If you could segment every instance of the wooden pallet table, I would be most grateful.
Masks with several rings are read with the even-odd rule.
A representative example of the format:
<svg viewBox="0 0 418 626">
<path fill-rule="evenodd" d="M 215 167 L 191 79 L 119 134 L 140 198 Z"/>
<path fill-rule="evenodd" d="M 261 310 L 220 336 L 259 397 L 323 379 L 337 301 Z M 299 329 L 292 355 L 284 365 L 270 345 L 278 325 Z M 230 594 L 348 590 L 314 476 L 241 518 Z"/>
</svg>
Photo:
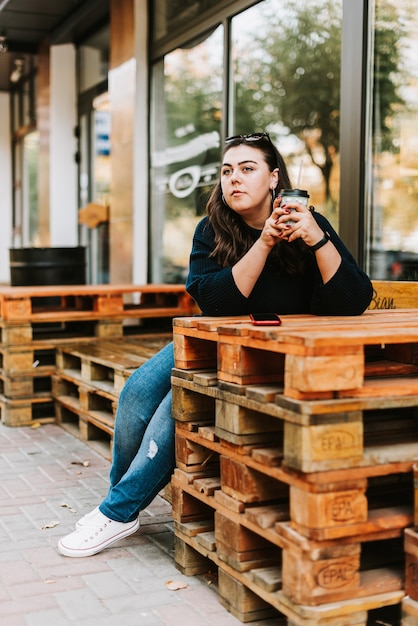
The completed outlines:
<svg viewBox="0 0 418 626">
<path fill-rule="evenodd" d="M 368 311 L 363 316 L 334 318 L 320 317 L 283 317 L 283 326 L 259 328 L 246 324 L 219 326 L 217 366 L 219 380 L 244 385 L 257 383 L 282 382 L 284 387 L 284 395 L 290 398 L 313 400 L 317 399 L 391 395 L 410 395 L 418 391 L 416 348 L 418 340 L 418 318 L 414 310 L 399 311 Z"/>
<path fill-rule="evenodd" d="M 257 513 L 252 517 L 239 512 L 236 503 L 230 502 L 216 489 L 213 496 L 187 482 L 177 470 L 172 481 L 175 527 L 175 557 L 177 566 L 186 576 L 204 572 L 216 568 L 220 576 L 219 591 L 221 599 L 230 599 L 231 578 L 239 589 L 243 599 L 227 607 L 237 617 L 243 621 L 252 621 L 261 617 L 255 611 L 253 593 L 262 603 L 257 610 L 263 610 L 265 618 L 269 607 L 288 617 L 288 624 L 314 625 L 347 623 L 366 625 L 368 612 L 381 607 L 400 603 L 403 597 L 402 530 L 381 532 L 360 541 L 358 537 L 350 543 L 338 540 L 316 544 L 302 538 L 302 547 L 293 537 L 288 523 L 275 522 L 283 527 L 283 534 L 275 532 L 271 527 L 259 526 L 255 521 Z M 267 520 L 266 511 L 258 513 L 260 519 Z M 295 580 L 295 572 L 300 573 L 300 578 Z M 293 591 L 290 595 L 286 592 L 289 586 Z M 364 555 L 360 561 L 360 549 Z"/>
<path fill-rule="evenodd" d="M 254 448 L 252 452 L 208 436 L 208 425 L 193 431 L 187 423 L 176 424 L 182 439 L 187 439 L 187 446 L 181 443 L 176 448 L 178 463 L 172 480 L 173 512 L 177 540 L 176 562 L 182 572 L 188 574 L 207 571 L 209 564 L 196 558 L 195 552 L 202 555 L 283 614 L 293 616 L 295 624 L 314 624 L 313 617 L 305 618 L 310 613 L 306 608 L 317 606 L 316 623 L 328 624 L 328 611 L 332 615 L 332 604 L 338 603 L 341 619 L 348 619 L 349 607 L 354 612 L 363 598 L 367 612 L 386 604 L 399 603 L 403 596 L 404 569 L 402 544 L 403 530 L 413 522 L 413 489 L 407 475 L 383 475 L 377 480 L 370 479 L 366 489 L 363 481 L 335 483 L 335 471 L 326 495 L 333 501 L 326 518 L 320 518 L 319 542 L 311 538 L 312 531 L 302 534 L 293 521 L 292 489 L 304 486 L 304 477 L 264 463 L 271 455 L 271 449 Z M 235 615 L 244 621 L 251 621 L 243 605 L 232 607 Z M 363 518 L 364 505 L 360 495 L 370 498 L 369 509 Z M 298 590 L 299 595 L 285 593 L 289 588 Z M 295 572 L 300 574 L 300 579 L 295 581 Z M 276 553 L 278 548 L 283 552 L 281 557 Z M 356 512 L 363 520 L 355 519 Z M 300 514 L 299 501 L 295 504 Z M 296 620 L 297 608 L 301 612 Z M 390 555 L 396 558 L 390 563 Z M 186 551 L 184 543 L 191 549 Z"/>
<path fill-rule="evenodd" d="M 402 617 L 401 626 L 416 626 L 418 623 L 418 602 L 414 600 L 408 596 L 405 596 L 402 601 Z"/>
<path fill-rule="evenodd" d="M 418 395 L 343 400 L 305 401 L 288 399 L 278 392 L 275 385 L 250 385 L 245 388 L 245 393 L 233 393 L 229 385 L 225 388 L 221 383 L 212 385 L 199 384 L 207 381 L 210 375 L 188 373 L 193 379 L 176 376 L 178 370 L 174 370 L 172 381 L 173 399 L 173 414 L 178 422 L 209 422 L 213 424 L 218 438 L 236 445 L 274 445 L 281 462 L 287 469 L 302 472 L 309 483 L 309 473 L 327 471 L 332 476 L 342 475 L 344 471 L 354 478 L 364 476 L 365 472 L 372 476 L 385 472 L 380 468 L 389 465 L 402 471 L 410 472 L 418 456 L 418 438 L 414 429 L 418 399 Z"/>
<path fill-rule="evenodd" d="M 175 368 L 172 375 L 173 415 L 176 421 L 176 468 L 172 481 L 176 544 L 176 565 L 186 575 L 206 571 L 209 562 L 221 573 L 219 593 L 222 603 L 242 621 L 258 620 L 257 611 L 273 609 L 292 626 L 367 624 L 368 615 L 380 607 L 399 606 L 405 595 L 405 563 L 404 534 L 414 523 L 414 471 L 418 457 L 418 438 L 415 434 L 418 405 L 418 311 L 404 309 L 382 310 L 375 308 L 358 317 L 283 316 L 282 327 L 255 328 L 244 318 L 190 318 L 174 321 Z M 232 586 L 236 585 L 243 597 L 236 604 L 227 602 Z"/>
<path fill-rule="evenodd" d="M 266 522 L 261 515 L 265 513 L 266 520 L 273 521 L 275 515 L 292 520 L 292 527 L 308 539 L 317 540 L 336 539 L 382 531 L 388 527 L 399 530 L 413 524 L 413 490 L 411 472 L 406 471 L 411 464 L 402 464 L 402 472 L 398 463 L 379 466 L 380 476 L 366 467 L 360 471 L 320 472 L 306 476 L 286 469 L 280 462 L 280 457 L 275 448 L 233 446 L 225 442 L 207 438 L 208 427 L 203 428 L 203 434 L 185 429 L 176 423 L 176 455 L 178 472 L 183 471 L 196 488 L 207 490 L 217 487 L 216 497 L 231 496 L 235 503 L 239 501 L 239 510 L 253 516 L 258 512 L 260 519 L 259 523 L 264 529 Z M 269 507 L 274 501 L 274 508 Z"/>
</svg>

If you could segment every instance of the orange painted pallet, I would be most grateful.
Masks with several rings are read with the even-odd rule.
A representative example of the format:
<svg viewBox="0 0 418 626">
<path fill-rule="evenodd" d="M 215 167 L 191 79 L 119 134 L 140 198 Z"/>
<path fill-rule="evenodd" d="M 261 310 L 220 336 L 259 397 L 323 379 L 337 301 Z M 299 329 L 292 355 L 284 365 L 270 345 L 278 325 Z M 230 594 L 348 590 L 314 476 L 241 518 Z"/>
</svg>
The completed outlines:
<svg viewBox="0 0 418 626">
<path fill-rule="evenodd" d="M 54 399 L 58 423 L 73 434 L 91 444 L 107 443 L 109 447 L 105 452 L 106 458 L 111 458 L 115 414 L 119 394 L 126 381 L 132 373 L 171 340 L 171 335 L 162 333 L 153 335 L 105 340 L 95 343 L 86 343 L 62 346 L 57 351 L 57 372 L 52 378 L 52 395 Z"/>
<path fill-rule="evenodd" d="M 339 397 L 368 397 L 417 394 L 418 390 L 418 313 L 414 310 L 403 311 L 370 311 L 361 316 L 353 318 L 336 318 L 284 319 L 281 327 L 257 328 L 242 324 L 219 327 L 217 364 L 218 378 L 223 381 L 241 385 L 272 382 L 283 383 L 285 396 L 298 399 L 319 399 Z"/>
<path fill-rule="evenodd" d="M 176 468 L 172 482 L 177 565 L 184 574 L 207 572 L 207 560 L 218 568 L 220 600 L 240 619 L 246 621 L 270 605 L 291 626 L 367 625 L 370 613 L 381 607 L 399 606 L 405 595 L 405 557 L 413 567 L 415 555 L 405 555 L 402 538 L 415 519 L 413 471 L 418 459 L 418 437 L 414 436 L 418 398 L 418 310 L 372 310 L 359 317 L 284 316 L 282 327 L 256 328 L 244 318 L 194 318 L 174 321 L 175 367 L 172 374 L 173 416 L 176 420 Z M 233 589 L 240 599 L 234 603 L 228 601 Z M 412 615 L 411 600 L 404 610 Z"/>
<path fill-rule="evenodd" d="M 404 595 L 404 573 L 402 545 L 402 528 L 343 541 L 312 542 L 301 537 L 284 522 L 278 522 L 282 533 L 259 527 L 241 513 L 225 506 L 224 500 L 208 495 L 188 484 L 176 473 L 172 481 L 176 564 L 183 573 L 189 575 L 208 571 L 208 564 L 192 556 L 188 547 L 205 557 L 235 581 L 243 585 L 272 607 L 290 618 L 298 615 L 301 624 L 327 624 L 329 619 L 347 619 L 343 623 L 350 623 L 351 615 L 357 618 L 357 612 L 400 603 Z M 243 616 L 246 612 L 244 602 L 236 608 Z M 273 533 L 276 537 L 269 551 L 267 546 Z M 360 562 L 360 552 L 364 555 Z"/>
<path fill-rule="evenodd" d="M 164 346 L 171 341 L 171 334 L 165 333 L 159 333 L 116 339 L 104 339 L 99 342 L 91 343 L 68 344 L 57 348 L 56 355 L 56 366 L 58 375 L 76 383 L 83 382 L 93 384 L 97 389 L 102 388 L 117 396 L 130 374 L 144 363 Z"/>
<path fill-rule="evenodd" d="M 293 528 L 308 539 L 319 541 L 351 537 L 358 535 L 371 535 L 384 529 L 399 530 L 413 524 L 413 495 L 412 472 L 399 471 L 398 465 L 380 466 L 381 476 L 369 476 L 366 468 L 361 472 L 328 472 L 310 475 L 308 482 L 303 475 L 290 471 L 281 464 L 279 458 L 272 455 L 273 448 L 254 447 L 246 449 L 233 447 L 220 441 L 209 440 L 205 437 L 207 428 L 203 427 L 203 433 L 189 431 L 176 424 L 176 471 L 180 477 L 199 491 L 209 493 L 228 506 L 234 504 L 239 511 L 264 529 L 274 525 L 275 519 L 289 519 Z M 269 540 L 275 541 L 274 531 Z"/>
<path fill-rule="evenodd" d="M 303 473 L 305 481 L 310 482 L 310 475 L 315 474 L 315 481 L 321 480 L 321 472 L 348 472 L 351 477 L 380 475 L 384 467 L 392 467 L 391 473 L 410 471 L 418 458 L 418 437 L 415 433 L 416 410 L 418 396 L 398 396 L 387 399 L 383 397 L 377 398 L 343 399 L 312 401 L 290 400 L 277 392 L 277 386 L 247 386 L 245 394 L 232 392 L 229 384 L 225 390 L 221 384 L 199 384 L 197 380 L 205 382 L 207 376 L 191 374 L 191 379 L 172 375 L 173 417 L 182 424 L 203 422 L 211 424 L 218 439 L 233 446 L 275 447 L 281 450 L 280 463 L 289 470 Z"/>
<path fill-rule="evenodd" d="M 183 285 L 147 284 L 145 285 L 85 285 L 18 287 L 0 287 L 0 320 L 9 324 L 22 324 L 22 322 L 38 322 L 42 323 L 83 319 L 90 320 L 108 318 L 118 319 L 133 318 L 162 318 L 194 314 L 196 307 Z"/>
<path fill-rule="evenodd" d="M 283 324 L 279 327 L 255 327 L 242 318 L 233 319 L 193 318 L 186 324 L 174 319 L 174 346 L 176 367 L 185 370 L 211 367 L 216 369 L 219 382 L 243 385 L 274 383 L 284 385 L 283 395 L 289 398 L 313 400 L 339 398 L 413 395 L 418 393 L 418 311 L 405 309 L 393 311 L 367 311 L 363 316 L 349 317 L 283 316 Z"/>
<path fill-rule="evenodd" d="M 39 392 L 30 397 L 10 399 L 0 394 L 0 412 L 1 422 L 7 426 L 29 426 L 38 423 L 48 423 L 55 422 L 54 403 L 51 392 Z"/>
<path fill-rule="evenodd" d="M 85 442 L 105 458 L 110 461 L 112 457 L 113 443 L 114 419 L 109 416 L 109 412 L 97 409 L 86 411 L 81 408 L 79 402 L 70 396 L 61 396 L 60 401 L 55 400 L 55 408 L 56 422 L 65 430 L 77 438 Z"/>
</svg>

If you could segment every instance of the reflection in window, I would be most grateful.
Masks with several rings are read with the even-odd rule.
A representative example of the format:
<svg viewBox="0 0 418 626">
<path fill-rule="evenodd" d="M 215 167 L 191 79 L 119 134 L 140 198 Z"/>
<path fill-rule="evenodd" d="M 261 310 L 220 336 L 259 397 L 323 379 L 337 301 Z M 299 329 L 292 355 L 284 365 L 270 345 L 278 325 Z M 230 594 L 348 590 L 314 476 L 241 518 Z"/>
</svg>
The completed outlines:
<svg viewBox="0 0 418 626">
<path fill-rule="evenodd" d="M 219 166 L 221 110 L 222 96 L 223 28 L 219 27 L 206 38 L 189 48 L 175 50 L 153 67 L 151 139 L 151 231 L 152 256 L 151 277 L 152 282 L 185 282 L 192 238 L 195 227 L 205 208 L 206 197 L 218 175 Z"/>
<path fill-rule="evenodd" d="M 212 10 L 217 3 L 222 4 L 224 0 L 154 0 L 152 4 L 153 6 L 152 25 L 153 41 L 166 37 L 170 32 L 182 30 L 186 32 L 189 30 L 191 21 L 201 18 L 205 11 Z"/>
<path fill-rule="evenodd" d="M 109 94 L 105 92 L 93 100 L 87 110 L 80 118 L 80 137 L 79 148 L 80 152 L 79 173 L 79 206 L 83 209 L 91 202 L 108 208 L 111 188 L 111 168 L 110 164 L 111 154 L 111 112 Z M 109 283 L 109 225 L 107 220 L 101 220 L 88 227 L 84 222 L 81 228 L 80 237 L 82 244 L 87 247 L 88 253 L 89 281 L 93 283 Z"/>
<path fill-rule="evenodd" d="M 86 40 L 83 43 L 78 49 L 79 92 L 85 91 L 96 85 L 107 78 L 109 66 L 109 25 L 101 30 L 96 32 Z"/>
<path fill-rule="evenodd" d="M 418 280 L 418 70 L 416 61 L 418 54 L 418 21 L 415 3 L 410 0 L 376 0 L 374 22 L 374 74 L 371 110 L 371 134 L 369 162 L 371 182 L 368 203 L 370 208 L 368 230 L 370 234 L 369 249 L 370 275 L 375 279 L 395 279 Z"/>
<path fill-rule="evenodd" d="M 23 212 L 24 216 L 23 223 L 24 227 L 23 238 L 24 245 L 39 245 L 38 202 L 38 180 L 39 138 L 39 131 L 33 131 L 25 136 L 23 142 L 23 157 L 22 188 Z"/>
<path fill-rule="evenodd" d="M 339 200 L 339 159 L 340 59 L 342 16 L 342 0 L 266 0 L 232 19 L 232 93 L 230 134 L 248 133 L 267 129 L 285 158 L 293 184 L 309 190 L 311 202 L 337 227 Z"/>
</svg>

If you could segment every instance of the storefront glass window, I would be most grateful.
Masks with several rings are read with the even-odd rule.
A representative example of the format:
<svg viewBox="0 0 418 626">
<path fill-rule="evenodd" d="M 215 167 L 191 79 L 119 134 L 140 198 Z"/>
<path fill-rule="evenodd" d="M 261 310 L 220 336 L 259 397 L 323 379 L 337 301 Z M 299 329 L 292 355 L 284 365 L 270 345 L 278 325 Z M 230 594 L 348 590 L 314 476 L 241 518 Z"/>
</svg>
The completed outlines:
<svg viewBox="0 0 418 626">
<path fill-rule="evenodd" d="M 373 279 L 393 279 L 418 280 L 418 67 L 416 61 L 418 53 L 418 19 L 415 2 L 411 0 L 376 0 L 374 15 L 374 40 L 372 60 L 373 89 L 371 94 L 370 119 L 370 140 L 368 146 L 368 178 L 370 182 L 366 204 L 369 208 L 367 230 L 369 234 L 368 249 L 370 272 Z"/>
<path fill-rule="evenodd" d="M 152 141 L 151 260 L 151 280 L 183 282 L 187 274 L 188 256 L 196 222 L 204 212 L 205 194 L 216 179 L 219 167 L 221 116 L 229 134 L 245 134 L 262 130 L 269 131 L 281 150 L 288 164 L 293 184 L 309 190 L 310 200 L 338 229 L 339 193 L 339 133 L 342 0 L 265 0 L 223 22 L 230 30 L 231 45 L 228 66 L 223 65 L 223 27 L 219 26 L 202 41 L 168 54 L 153 67 L 152 115 L 151 134 Z M 222 111 L 223 86 L 227 93 L 226 111 Z"/>
<path fill-rule="evenodd" d="M 23 144 L 23 207 L 25 215 L 23 223 L 27 228 L 27 232 L 23 232 L 23 240 L 25 245 L 39 245 L 38 238 L 38 170 L 39 148 L 39 131 L 33 131 L 24 137 Z"/>
<path fill-rule="evenodd" d="M 232 53 L 231 134 L 268 130 L 285 158 L 293 184 L 309 191 L 311 202 L 338 228 L 339 188 L 339 121 L 340 99 L 340 60 L 342 17 L 342 0 L 297 1 L 293 0 L 266 0 L 232 19 Z"/>
<path fill-rule="evenodd" d="M 93 87 L 107 78 L 109 66 L 109 26 L 107 26 L 96 33 L 83 42 L 78 51 L 79 81 L 79 93 L 83 92 Z"/>
<path fill-rule="evenodd" d="M 204 213 L 207 195 L 218 175 L 219 165 L 223 79 L 223 27 L 218 27 L 194 45 L 175 50 L 153 67 L 151 137 L 151 241 L 152 247 L 151 276 L 152 282 L 184 282 L 186 277 L 191 243 L 195 226 Z"/>
<path fill-rule="evenodd" d="M 157 41 L 176 31 L 181 30 L 187 31 L 190 27 L 190 23 L 196 19 L 200 19 L 205 12 L 211 10 L 215 9 L 217 4 L 223 4 L 223 0 L 154 0 L 153 4 L 152 26 L 153 40 Z"/>
<path fill-rule="evenodd" d="M 38 188 L 40 136 L 36 130 L 35 105 L 35 97 L 36 77 L 33 60 L 21 58 L 15 64 L 12 78 L 13 88 L 11 92 L 11 116 L 13 167 L 13 232 L 12 247 L 39 245 L 39 221 Z"/>
<path fill-rule="evenodd" d="M 81 228 L 80 237 L 82 244 L 86 246 L 88 251 L 89 280 L 94 283 L 109 283 L 109 226 L 105 210 L 109 205 L 109 201 L 111 181 L 111 144 L 110 140 L 111 130 L 111 115 L 109 94 L 105 92 L 92 100 L 84 103 L 85 111 L 80 115 L 79 164 L 79 206 L 88 213 L 89 202 L 102 207 L 102 212 L 96 221 L 90 222 L 86 215 Z"/>
</svg>

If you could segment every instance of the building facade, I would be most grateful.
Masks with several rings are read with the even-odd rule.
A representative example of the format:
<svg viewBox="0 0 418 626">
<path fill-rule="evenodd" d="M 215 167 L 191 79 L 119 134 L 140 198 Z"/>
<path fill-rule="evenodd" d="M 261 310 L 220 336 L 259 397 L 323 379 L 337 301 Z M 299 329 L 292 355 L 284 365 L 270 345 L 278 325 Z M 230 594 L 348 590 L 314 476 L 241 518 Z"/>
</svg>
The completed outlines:
<svg viewBox="0 0 418 626">
<path fill-rule="evenodd" d="M 413 0 L 152 0 L 79 0 L 79 13 L 67 16 L 67 23 L 82 17 L 82 4 L 100 6 L 98 17 L 87 32 L 63 35 L 64 27 L 56 27 L 38 46 L 36 52 L 14 58 L 9 85 L 0 92 L 0 178 L 3 226 L 0 236 L 0 283 L 9 282 L 9 247 L 85 246 L 88 253 L 88 282 L 185 282 L 193 230 L 205 211 L 205 201 L 217 177 L 223 139 L 229 135 L 268 131 L 286 159 L 294 185 L 309 190 L 311 204 L 326 215 L 360 263 L 373 279 L 418 279 L 418 71 L 416 67 L 418 23 Z M 3 13 L 0 8 L 0 35 Z"/>
</svg>

